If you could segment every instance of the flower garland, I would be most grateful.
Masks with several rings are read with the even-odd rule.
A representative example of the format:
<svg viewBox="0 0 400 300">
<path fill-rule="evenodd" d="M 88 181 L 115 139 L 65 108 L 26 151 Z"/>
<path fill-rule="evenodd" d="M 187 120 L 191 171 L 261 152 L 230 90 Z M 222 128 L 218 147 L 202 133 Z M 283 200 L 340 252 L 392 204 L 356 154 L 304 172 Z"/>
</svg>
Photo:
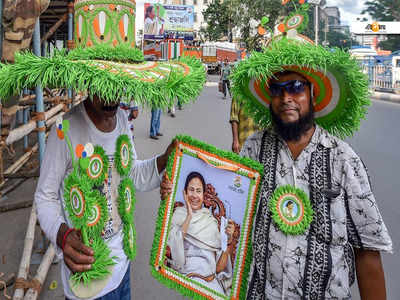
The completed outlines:
<svg viewBox="0 0 400 300">
<path fill-rule="evenodd" d="M 82 283 L 87 286 L 92 280 L 104 278 L 110 274 L 109 266 L 115 265 L 114 257 L 110 257 L 111 251 L 102 238 L 103 230 L 105 223 L 109 219 L 106 199 L 97 188 L 107 179 L 108 174 L 109 160 L 103 148 L 97 145 L 93 146 L 90 142 L 85 145 L 79 144 L 73 149 L 68 133 L 70 126 L 69 121 L 58 118 L 56 124 L 56 130 L 58 138 L 67 142 L 72 157 L 73 171 L 64 179 L 64 198 L 66 210 L 74 228 L 81 231 L 83 244 L 93 249 L 95 261 L 89 271 L 74 273 L 71 277 L 74 284 Z M 115 158 L 116 168 L 122 179 L 119 186 L 118 210 L 123 223 L 123 245 L 124 251 L 129 259 L 134 259 L 136 252 L 136 233 L 133 221 L 133 214 L 135 207 L 135 190 L 132 181 L 124 176 L 129 174 L 132 164 L 133 157 L 132 152 L 132 146 L 127 135 L 121 135 L 117 140 Z"/>
<path fill-rule="evenodd" d="M 134 218 L 133 214 L 135 206 L 135 190 L 131 179 L 127 178 L 132 167 L 133 156 L 132 151 L 132 145 L 128 136 L 129 135 L 121 135 L 117 140 L 116 147 L 116 151 L 114 155 L 115 159 L 116 168 L 122 179 L 118 188 L 119 193 L 118 200 L 118 208 L 119 214 L 123 222 L 123 237 L 124 251 L 128 258 L 132 260 L 136 257 L 136 233 L 134 223 Z"/>
</svg>

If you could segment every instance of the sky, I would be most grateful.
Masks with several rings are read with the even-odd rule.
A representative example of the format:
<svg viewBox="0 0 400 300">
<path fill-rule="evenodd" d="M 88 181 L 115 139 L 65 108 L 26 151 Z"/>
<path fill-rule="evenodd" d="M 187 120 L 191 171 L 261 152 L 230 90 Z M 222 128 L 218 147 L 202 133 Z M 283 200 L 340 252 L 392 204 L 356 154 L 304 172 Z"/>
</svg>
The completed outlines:
<svg viewBox="0 0 400 300">
<path fill-rule="evenodd" d="M 367 1 L 363 0 L 327 0 L 327 6 L 338 6 L 340 11 L 341 17 L 341 21 L 343 25 L 351 25 L 351 22 L 355 22 L 357 17 L 361 18 L 365 17 L 370 19 L 369 15 L 361 15 L 361 12 L 364 8 L 364 3 Z"/>
<path fill-rule="evenodd" d="M 327 6 L 338 6 L 340 10 L 341 17 L 341 21 L 343 25 L 351 25 L 351 22 L 355 22 L 357 17 L 365 17 L 369 18 L 369 15 L 361 15 L 361 12 L 363 9 L 364 4 L 367 0 L 327 0 Z M 144 16 L 143 3 L 156 3 L 160 1 L 154 0 L 136 0 L 137 7 L 136 26 L 137 31 L 143 28 L 143 20 Z"/>
</svg>

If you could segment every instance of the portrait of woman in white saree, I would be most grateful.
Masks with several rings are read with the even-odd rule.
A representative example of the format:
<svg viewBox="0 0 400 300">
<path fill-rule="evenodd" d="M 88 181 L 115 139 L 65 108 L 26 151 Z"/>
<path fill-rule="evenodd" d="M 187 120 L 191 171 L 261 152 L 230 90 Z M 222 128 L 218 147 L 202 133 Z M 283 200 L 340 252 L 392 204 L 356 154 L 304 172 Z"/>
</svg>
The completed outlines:
<svg viewBox="0 0 400 300">
<path fill-rule="evenodd" d="M 235 259 L 237 240 L 239 236 L 239 226 L 234 221 L 225 219 L 225 209 L 223 203 L 218 198 L 212 185 L 206 183 L 202 175 L 198 172 L 190 172 L 187 176 L 182 193 L 184 202 L 177 202 L 173 214 L 171 222 L 171 227 L 167 243 L 169 248 L 168 259 L 170 267 L 175 270 L 193 280 L 223 295 L 229 295 L 232 284 L 233 272 L 233 264 Z"/>
</svg>

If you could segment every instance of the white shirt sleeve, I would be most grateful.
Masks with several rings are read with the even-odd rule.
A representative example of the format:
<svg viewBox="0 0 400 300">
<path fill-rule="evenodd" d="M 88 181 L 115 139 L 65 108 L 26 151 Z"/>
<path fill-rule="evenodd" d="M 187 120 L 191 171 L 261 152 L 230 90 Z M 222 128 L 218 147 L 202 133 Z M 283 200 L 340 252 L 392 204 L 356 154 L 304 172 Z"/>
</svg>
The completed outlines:
<svg viewBox="0 0 400 300">
<path fill-rule="evenodd" d="M 134 160 L 133 167 L 131 171 L 130 176 L 133 181 L 135 187 L 137 191 L 145 192 L 150 191 L 154 189 L 159 187 L 161 182 L 161 177 L 158 172 L 157 163 L 157 155 L 153 158 L 145 160 L 136 160 L 137 156 L 134 146 L 133 149 L 133 154 Z"/>
<path fill-rule="evenodd" d="M 61 249 L 57 247 L 56 241 L 59 228 L 62 223 L 67 223 L 64 218 L 59 191 L 62 185 L 66 172 L 68 164 L 71 160 L 65 140 L 58 139 L 55 128 L 53 125 L 46 146 L 45 152 L 40 171 L 40 175 L 36 190 L 34 197 L 36 205 L 38 219 L 41 227 L 48 239 L 52 242 L 56 249 L 57 255 L 61 255 Z"/>
</svg>

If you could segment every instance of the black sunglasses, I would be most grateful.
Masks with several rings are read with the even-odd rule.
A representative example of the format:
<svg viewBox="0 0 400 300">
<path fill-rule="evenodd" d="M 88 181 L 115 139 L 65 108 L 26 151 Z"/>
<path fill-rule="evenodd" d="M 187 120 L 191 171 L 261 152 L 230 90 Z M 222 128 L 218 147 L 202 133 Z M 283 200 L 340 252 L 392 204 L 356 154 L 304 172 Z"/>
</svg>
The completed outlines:
<svg viewBox="0 0 400 300">
<path fill-rule="evenodd" d="M 305 88 L 305 86 L 309 85 L 309 83 L 298 80 L 291 80 L 279 83 L 274 83 L 270 84 L 269 88 L 271 96 L 274 97 L 278 97 L 283 95 L 283 90 L 292 95 L 297 94 L 304 92 Z"/>
</svg>

